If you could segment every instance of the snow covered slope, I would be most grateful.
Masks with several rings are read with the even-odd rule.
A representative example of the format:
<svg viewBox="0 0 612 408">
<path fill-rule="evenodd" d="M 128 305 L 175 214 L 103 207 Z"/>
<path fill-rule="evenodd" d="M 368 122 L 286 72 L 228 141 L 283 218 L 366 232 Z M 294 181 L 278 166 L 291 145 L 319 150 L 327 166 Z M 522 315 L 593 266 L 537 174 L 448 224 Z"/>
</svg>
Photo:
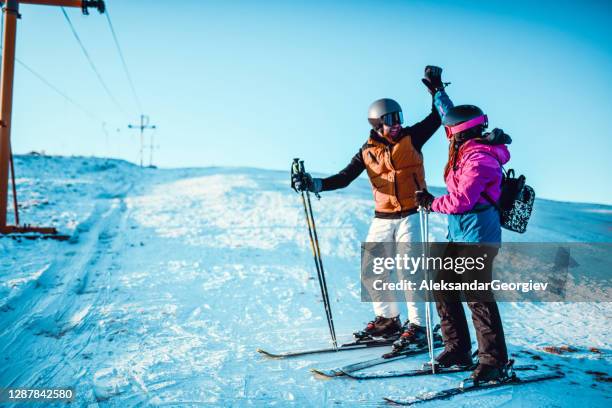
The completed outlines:
<svg viewBox="0 0 612 408">
<path fill-rule="evenodd" d="M 288 188 L 288 173 L 244 168 L 212 168 L 167 170 L 141 169 L 122 161 L 88 158 L 17 156 L 16 161 L 22 219 L 29 224 L 54 225 L 73 236 L 70 242 L 0 240 L 0 387 L 75 386 L 77 406 L 287 406 L 378 405 L 384 396 L 398 397 L 455 385 L 464 375 L 357 382 L 349 379 L 320 380 L 310 375 L 308 368 L 329 368 L 379 355 L 382 349 L 354 351 L 289 360 L 266 360 L 254 351 L 259 347 L 276 351 L 328 346 L 328 335 L 299 197 Z M 511 389 L 498 389 L 455 398 L 452 406 L 610 406 L 610 319 L 612 308 L 607 304 L 505 304 L 501 305 L 509 347 L 521 364 L 533 363 L 532 352 L 541 364 L 560 364 L 569 373 L 565 379 Z M 360 179 L 346 190 L 328 193 L 313 203 L 338 335 L 346 341 L 372 317 L 371 306 L 360 302 L 359 266 L 360 242 L 365 237 L 373 208 L 368 181 Z M 612 241 L 612 207 L 593 204 L 573 204 L 539 200 L 527 235 L 504 234 L 507 241 Z M 543 346 L 566 344 L 576 347 L 578 351 L 558 356 L 541 352 Z M 444 218 L 433 214 L 430 227 L 435 240 L 445 239 Z M 425 356 L 388 364 L 384 369 L 418 368 Z M 595 346 L 601 353 L 587 350 Z"/>
</svg>

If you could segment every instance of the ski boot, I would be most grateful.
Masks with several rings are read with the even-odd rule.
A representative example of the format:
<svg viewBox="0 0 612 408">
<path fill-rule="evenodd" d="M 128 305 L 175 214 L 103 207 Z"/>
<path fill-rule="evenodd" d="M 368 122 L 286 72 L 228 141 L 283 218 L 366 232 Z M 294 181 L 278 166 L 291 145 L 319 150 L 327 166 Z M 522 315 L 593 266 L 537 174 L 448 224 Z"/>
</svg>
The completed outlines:
<svg viewBox="0 0 612 408">
<path fill-rule="evenodd" d="M 465 352 L 461 352 L 451 351 L 444 349 L 435 359 L 437 365 L 444 368 L 448 368 L 453 366 L 466 367 L 474 366 L 471 353 L 470 351 Z"/>
<path fill-rule="evenodd" d="M 506 364 L 502 366 L 495 366 L 479 363 L 476 368 L 471 374 L 470 379 L 475 385 L 491 382 L 504 382 L 509 380 L 514 374 L 512 367 L 513 361 L 511 361 Z"/>
<path fill-rule="evenodd" d="M 403 331 L 398 340 L 393 343 L 392 349 L 392 353 L 398 353 L 406 349 L 411 345 L 423 346 L 427 345 L 427 335 L 425 327 L 414 324 L 407 321 L 402 327 Z"/>
<path fill-rule="evenodd" d="M 357 341 L 373 339 L 375 337 L 381 337 L 386 339 L 399 337 L 401 326 L 399 316 L 388 318 L 382 316 L 378 316 L 373 320 L 368 323 L 365 329 L 354 333 L 354 336 Z"/>
</svg>

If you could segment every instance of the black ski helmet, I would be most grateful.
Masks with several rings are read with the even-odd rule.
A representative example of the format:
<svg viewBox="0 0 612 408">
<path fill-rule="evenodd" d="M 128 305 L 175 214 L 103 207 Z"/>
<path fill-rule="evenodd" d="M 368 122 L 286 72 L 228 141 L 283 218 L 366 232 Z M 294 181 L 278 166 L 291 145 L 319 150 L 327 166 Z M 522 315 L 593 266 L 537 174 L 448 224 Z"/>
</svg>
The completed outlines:
<svg viewBox="0 0 612 408">
<path fill-rule="evenodd" d="M 399 124 L 403 123 L 403 115 L 401 107 L 394 99 L 384 98 L 375 101 L 371 104 L 368 110 L 368 121 L 374 129 L 379 129 L 384 122 L 389 125 L 398 123 Z"/>
<path fill-rule="evenodd" d="M 481 109 L 473 105 L 459 105 L 450 109 L 444 116 L 442 120 L 442 123 L 445 127 L 448 139 L 454 135 L 475 127 L 481 125 L 485 128 L 488 126 L 488 118 Z"/>
</svg>

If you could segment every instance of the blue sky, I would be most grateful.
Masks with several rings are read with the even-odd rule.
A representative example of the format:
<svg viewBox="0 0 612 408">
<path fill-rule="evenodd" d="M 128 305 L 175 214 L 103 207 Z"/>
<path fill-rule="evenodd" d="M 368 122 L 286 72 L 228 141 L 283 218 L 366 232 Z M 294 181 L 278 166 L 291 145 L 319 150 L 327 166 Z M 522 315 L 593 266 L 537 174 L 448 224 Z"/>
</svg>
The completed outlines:
<svg viewBox="0 0 612 408">
<path fill-rule="evenodd" d="M 109 0 L 107 4 L 145 112 L 157 126 L 155 162 L 164 167 L 227 165 L 287 169 L 293 156 L 305 159 L 308 170 L 331 174 L 345 166 L 368 136 L 367 107 L 375 98 L 390 97 L 400 101 L 408 124 L 422 119 L 429 112 L 431 99 L 420 81 L 425 64 L 435 64 L 444 67 L 444 79 L 453 83 L 447 90 L 455 103 L 477 103 L 489 116 L 491 126 L 502 128 L 513 137 L 511 166 L 525 175 L 540 197 L 573 201 L 612 203 L 611 127 L 612 7 L 604 2 L 465 2 L 457 1 L 417 2 L 370 1 L 304 2 L 179 1 Z M 17 48 L 18 57 L 95 115 L 94 119 L 71 105 L 22 68 L 17 66 L 12 140 L 15 152 L 42 151 L 52 154 L 76 154 L 119 157 L 138 162 L 138 138 L 126 125 L 137 120 L 138 110 L 118 58 L 105 18 L 95 12 L 83 17 L 78 10 L 68 10 L 77 30 L 121 108 L 112 104 L 87 63 L 58 8 L 22 5 Z M 447 142 L 441 129 L 424 148 L 428 184 L 442 185 L 442 170 L 446 160 Z"/>
</svg>

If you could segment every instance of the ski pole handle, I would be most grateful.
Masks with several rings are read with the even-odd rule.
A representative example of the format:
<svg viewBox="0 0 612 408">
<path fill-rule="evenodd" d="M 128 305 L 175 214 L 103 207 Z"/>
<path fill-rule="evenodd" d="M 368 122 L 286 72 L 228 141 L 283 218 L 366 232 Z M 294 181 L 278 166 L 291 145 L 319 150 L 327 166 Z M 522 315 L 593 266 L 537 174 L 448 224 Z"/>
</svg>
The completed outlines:
<svg viewBox="0 0 612 408">
<path fill-rule="evenodd" d="M 292 168 L 292 175 L 301 175 L 302 172 L 300 170 L 300 162 L 299 158 L 295 158 L 293 159 Z"/>
<path fill-rule="evenodd" d="M 291 187 L 296 193 L 300 193 L 299 192 L 295 186 L 294 178 L 295 174 L 299 176 L 301 181 L 301 176 L 299 162 L 299 158 L 294 158 L 291 167 Z"/>
<path fill-rule="evenodd" d="M 305 171 L 304 160 L 299 160 L 299 170 L 302 177 L 306 173 Z M 321 197 L 318 192 L 314 192 L 314 194 L 317 198 L 319 201 Z M 308 195 L 308 191 L 306 191 L 307 196 Z"/>
<path fill-rule="evenodd" d="M 299 158 L 294 158 L 293 160 L 292 167 L 294 172 L 299 172 Z"/>
<path fill-rule="evenodd" d="M 420 206 L 419 206 L 417 210 L 419 212 L 429 213 L 430 211 L 430 210 L 424 207 Z"/>
</svg>

